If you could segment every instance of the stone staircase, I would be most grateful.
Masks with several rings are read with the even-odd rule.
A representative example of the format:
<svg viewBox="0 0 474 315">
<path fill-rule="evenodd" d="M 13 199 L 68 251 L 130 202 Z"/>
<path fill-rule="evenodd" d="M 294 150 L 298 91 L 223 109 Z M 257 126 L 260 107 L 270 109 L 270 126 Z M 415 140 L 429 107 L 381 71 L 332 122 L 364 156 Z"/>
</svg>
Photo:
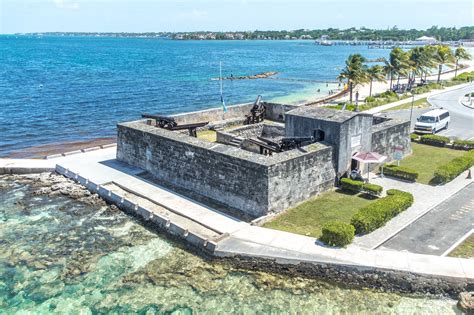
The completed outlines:
<svg viewBox="0 0 474 315">
<path fill-rule="evenodd" d="M 229 145 L 240 148 L 241 145 L 244 139 L 240 138 L 234 138 L 230 141 Z"/>
</svg>

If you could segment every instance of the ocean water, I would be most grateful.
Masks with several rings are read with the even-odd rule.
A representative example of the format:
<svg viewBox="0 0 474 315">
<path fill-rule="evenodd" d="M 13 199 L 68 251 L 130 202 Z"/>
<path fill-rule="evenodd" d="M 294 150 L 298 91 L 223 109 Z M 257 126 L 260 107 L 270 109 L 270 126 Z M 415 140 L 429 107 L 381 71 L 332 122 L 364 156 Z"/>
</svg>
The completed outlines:
<svg viewBox="0 0 474 315">
<path fill-rule="evenodd" d="M 338 84 L 313 83 L 306 80 L 325 80 L 334 81 L 349 54 L 362 53 L 368 58 L 386 57 L 390 51 L 373 49 L 361 46 L 315 46 L 312 41 L 177 41 L 147 38 L 67 37 L 0 36 L 0 156 L 24 148 L 37 145 L 90 139 L 115 135 L 115 124 L 120 121 L 136 119 L 144 112 L 167 114 L 198 110 L 220 106 L 219 82 L 210 80 L 219 76 L 219 64 L 222 60 L 223 76 L 250 75 L 267 71 L 278 71 L 277 80 L 268 79 L 233 81 L 224 81 L 224 97 L 227 104 L 237 104 L 252 101 L 260 94 L 266 99 L 287 103 L 295 103 L 327 95 L 329 90 L 337 88 Z M 280 80 L 292 78 L 300 81 Z"/>
<path fill-rule="evenodd" d="M 230 265 L 210 261 L 190 253 L 174 242 L 146 228 L 140 223 L 120 211 L 114 211 L 104 206 L 92 206 L 60 196 L 49 197 L 34 193 L 42 188 L 37 182 L 0 175 L 0 314 L 123 314 L 356 314 L 460 314 L 455 301 L 444 298 L 419 297 L 366 290 L 348 289 L 321 281 L 270 274 L 263 272 L 236 269 Z"/>
</svg>

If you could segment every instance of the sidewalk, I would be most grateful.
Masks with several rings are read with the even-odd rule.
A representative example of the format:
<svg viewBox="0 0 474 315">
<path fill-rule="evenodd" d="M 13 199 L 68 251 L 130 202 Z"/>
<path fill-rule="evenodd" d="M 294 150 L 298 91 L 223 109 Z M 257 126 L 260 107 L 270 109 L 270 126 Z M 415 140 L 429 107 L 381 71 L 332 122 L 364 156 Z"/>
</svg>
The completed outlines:
<svg viewBox="0 0 474 315">
<path fill-rule="evenodd" d="M 471 179 L 466 179 L 467 175 L 467 170 L 452 181 L 442 186 L 433 186 L 417 183 L 407 182 L 394 179 L 387 177 L 382 178 L 376 174 L 371 174 L 371 183 L 381 185 L 385 190 L 392 189 L 397 189 L 412 193 L 414 197 L 414 204 L 408 209 L 392 219 L 384 226 L 371 233 L 354 239 L 353 244 L 364 248 L 375 249 L 420 217 L 424 215 L 434 207 L 450 197 L 474 181 Z"/>
</svg>

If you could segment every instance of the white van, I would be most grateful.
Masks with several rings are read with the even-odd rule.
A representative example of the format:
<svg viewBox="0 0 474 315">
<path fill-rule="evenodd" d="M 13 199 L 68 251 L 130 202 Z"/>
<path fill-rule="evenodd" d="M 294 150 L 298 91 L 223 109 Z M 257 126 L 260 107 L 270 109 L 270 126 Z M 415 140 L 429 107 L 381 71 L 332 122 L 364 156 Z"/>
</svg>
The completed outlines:
<svg viewBox="0 0 474 315">
<path fill-rule="evenodd" d="M 444 109 L 435 109 L 423 114 L 417 118 L 417 122 L 415 124 L 415 132 L 422 133 L 430 133 L 434 134 L 442 129 L 447 129 L 449 125 L 450 121 L 450 116 L 448 111 Z"/>
</svg>

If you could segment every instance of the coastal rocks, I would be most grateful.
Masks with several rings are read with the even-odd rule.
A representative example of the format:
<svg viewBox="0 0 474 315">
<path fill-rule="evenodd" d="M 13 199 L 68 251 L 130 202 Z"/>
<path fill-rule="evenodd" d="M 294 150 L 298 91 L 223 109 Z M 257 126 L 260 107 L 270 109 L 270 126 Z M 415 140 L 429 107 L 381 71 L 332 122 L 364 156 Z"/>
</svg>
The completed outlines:
<svg viewBox="0 0 474 315">
<path fill-rule="evenodd" d="M 223 77 L 222 80 L 244 80 L 261 79 L 268 78 L 272 76 L 274 76 L 278 74 L 278 72 L 272 71 L 268 71 L 270 72 L 266 72 L 255 74 L 256 75 L 239 76 L 235 76 L 231 75 L 230 77 Z M 212 78 L 212 80 L 220 80 L 220 78 Z"/>
<path fill-rule="evenodd" d="M 459 299 L 457 304 L 458 308 L 462 310 L 464 312 L 469 315 L 473 315 L 474 313 L 474 292 L 461 292 L 459 295 Z"/>
<path fill-rule="evenodd" d="M 31 186 L 33 189 L 32 194 L 38 196 L 42 195 L 51 197 L 56 196 L 64 196 L 84 203 L 93 206 L 105 206 L 106 202 L 96 194 L 93 194 L 84 187 L 61 175 L 54 173 L 43 173 L 39 174 L 17 175 L 5 175 L 4 178 L 9 179 L 18 184 L 23 184 Z"/>
<path fill-rule="evenodd" d="M 339 266 L 313 264 L 309 263 L 289 264 L 288 265 L 277 263 L 274 260 L 261 258 L 250 258 L 239 256 L 234 256 L 231 258 L 221 258 L 218 260 L 228 262 L 237 268 L 241 268 L 247 270 L 262 271 L 285 275 L 295 279 L 298 277 L 303 277 L 313 279 L 319 279 L 333 283 L 338 283 L 347 288 L 358 288 L 362 287 L 387 292 L 401 292 L 413 294 L 422 294 L 438 296 L 449 296 L 453 297 L 470 285 L 464 282 L 452 281 L 445 279 L 440 279 L 412 274 L 378 270 L 360 270 L 356 268 Z"/>
</svg>

